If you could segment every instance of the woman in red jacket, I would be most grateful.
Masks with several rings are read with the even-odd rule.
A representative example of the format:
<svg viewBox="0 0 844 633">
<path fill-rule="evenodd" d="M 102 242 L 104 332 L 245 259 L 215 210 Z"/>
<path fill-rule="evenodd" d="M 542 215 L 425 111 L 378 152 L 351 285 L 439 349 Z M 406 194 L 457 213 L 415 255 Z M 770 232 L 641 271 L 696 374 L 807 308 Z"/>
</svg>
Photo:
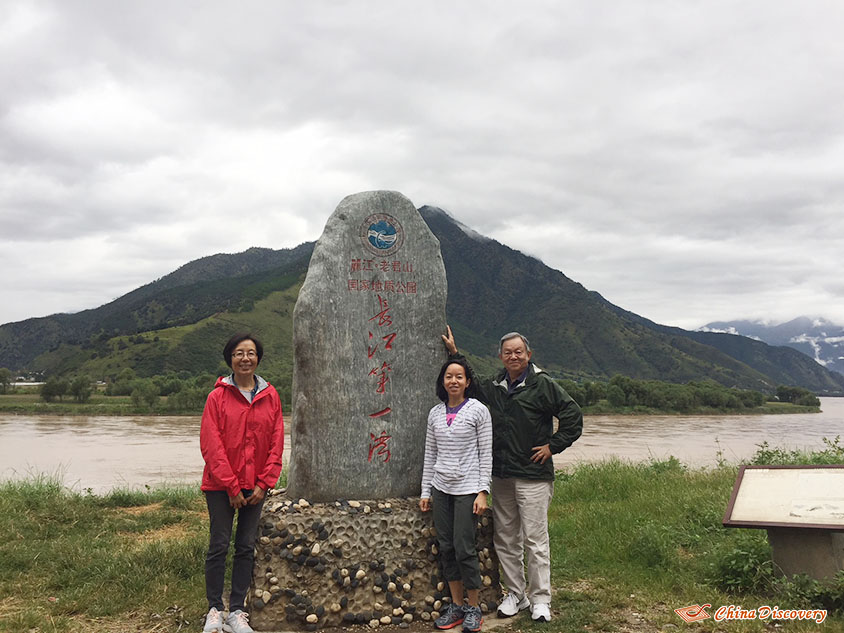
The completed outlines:
<svg viewBox="0 0 844 633">
<path fill-rule="evenodd" d="M 255 541 L 266 491 L 274 487 L 280 474 L 284 437 L 281 403 L 275 388 L 254 373 L 264 353 L 261 343 L 251 334 L 236 334 L 226 344 L 223 351 L 224 360 L 232 370 L 232 375 L 219 378 L 207 399 L 201 421 L 200 446 L 205 463 L 201 488 L 205 494 L 210 520 L 210 538 L 205 567 L 206 591 L 209 607 L 204 629 L 204 633 L 252 633 L 244 607 L 245 596 L 251 583 Z M 238 516 L 228 616 L 223 620 L 224 603 L 222 599 L 226 561 L 235 512 Z"/>
</svg>

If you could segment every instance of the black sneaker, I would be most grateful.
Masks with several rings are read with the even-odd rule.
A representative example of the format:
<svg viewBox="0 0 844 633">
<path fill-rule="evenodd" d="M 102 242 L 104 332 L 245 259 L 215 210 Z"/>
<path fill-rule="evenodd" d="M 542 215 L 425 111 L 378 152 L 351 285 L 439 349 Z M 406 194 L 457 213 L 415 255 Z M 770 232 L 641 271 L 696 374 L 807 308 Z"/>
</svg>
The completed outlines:
<svg viewBox="0 0 844 633">
<path fill-rule="evenodd" d="M 442 630 L 450 629 L 464 623 L 464 608 L 453 603 L 449 603 L 446 609 L 434 622 L 435 628 Z"/>
</svg>

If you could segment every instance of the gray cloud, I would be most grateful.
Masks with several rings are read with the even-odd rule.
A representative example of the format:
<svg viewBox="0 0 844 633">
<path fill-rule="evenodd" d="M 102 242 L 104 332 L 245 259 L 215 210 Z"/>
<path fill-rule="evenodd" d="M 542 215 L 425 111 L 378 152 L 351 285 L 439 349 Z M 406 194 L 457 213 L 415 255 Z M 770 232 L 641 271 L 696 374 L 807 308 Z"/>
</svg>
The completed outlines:
<svg viewBox="0 0 844 633">
<path fill-rule="evenodd" d="M 687 327 L 740 316 L 785 319 L 809 312 L 844 323 L 844 292 L 837 272 L 844 239 L 841 167 L 844 162 L 844 85 L 837 79 L 844 74 L 844 10 L 839 3 L 713 2 L 701 6 L 660 1 L 630 3 L 485 3 L 483 12 L 472 4 L 370 2 L 364 12 L 357 3 L 179 2 L 110 3 L 6 2 L 0 11 L 0 265 L 7 273 L 0 322 L 96 306 L 171 271 L 192 258 L 254 246 L 288 247 L 317 238 L 328 215 L 346 194 L 369 189 L 399 189 L 418 205 L 435 203 L 475 230 L 535 256 L 623 307 L 657 321 Z"/>
</svg>

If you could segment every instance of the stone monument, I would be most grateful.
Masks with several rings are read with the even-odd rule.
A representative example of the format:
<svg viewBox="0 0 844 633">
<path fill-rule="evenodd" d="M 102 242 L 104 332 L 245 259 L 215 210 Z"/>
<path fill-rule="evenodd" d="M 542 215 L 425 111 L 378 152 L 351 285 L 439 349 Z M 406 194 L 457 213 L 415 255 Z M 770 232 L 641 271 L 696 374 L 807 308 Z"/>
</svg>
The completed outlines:
<svg viewBox="0 0 844 633">
<path fill-rule="evenodd" d="M 379 191 L 352 195 L 343 200 L 329 219 L 313 253 L 307 275 L 294 310 L 294 350 L 292 448 L 287 491 L 271 490 L 262 514 L 249 605 L 252 625 L 259 631 L 305 630 L 354 625 L 407 627 L 414 622 L 431 622 L 449 602 L 448 587 L 437 564 L 437 540 L 430 513 L 418 509 L 428 412 L 436 402 L 435 380 L 446 353 L 440 337 L 445 330 L 446 277 L 439 244 L 410 201 L 399 193 Z M 481 606 L 485 614 L 496 610 L 500 592 L 498 562 L 492 542 L 493 520 L 489 511 L 477 521 L 478 554 L 482 577 Z"/>
<path fill-rule="evenodd" d="M 434 382 L 446 354 L 440 336 L 445 330 L 446 276 L 438 241 L 407 197 L 396 192 L 376 191 L 347 196 L 335 209 L 315 247 L 308 271 L 294 310 L 294 346 L 292 446 L 288 490 L 291 497 L 320 501 L 418 496 L 424 455 L 427 413 L 437 401 Z"/>
</svg>

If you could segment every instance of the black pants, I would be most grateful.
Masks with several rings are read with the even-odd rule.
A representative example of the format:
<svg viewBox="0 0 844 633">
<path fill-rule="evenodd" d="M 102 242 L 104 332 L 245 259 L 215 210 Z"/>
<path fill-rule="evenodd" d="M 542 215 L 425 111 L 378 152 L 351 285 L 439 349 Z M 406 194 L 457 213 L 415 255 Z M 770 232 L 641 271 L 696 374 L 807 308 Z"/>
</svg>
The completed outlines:
<svg viewBox="0 0 844 633">
<path fill-rule="evenodd" d="M 439 553 L 445 579 L 449 581 L 462 580 L 465 589 L 480 589 L 480 572 L 475 539 L 475 525 L 476 519 L 473 513 L 473 505 L 477 494 L 461 495 L 450 495 L 432 487 L 433 519 L 439 546 Z"/>
<path fill-rule="evenodd" d="M 209 546 L 205 564 L 206 593 L 209 607 L 224 611 L 224 604 L 222 598 L 227 557 L 232 531 L 235 511 L 229 503 L 228 493 L 224 491 L 205 491 L 205 495 L 210 519 L 210 531 Z M 237 511 L 238 517 L 234 551 L 229 611 L 244 610 L 244 601 L 251 582 L 254 559 L 254 547 L 263 503 L 263 499 L 260 504 L 244 506 Z M 251 490 L 242 490 L 245 497 L 252 495 Z"/>
</svg>

